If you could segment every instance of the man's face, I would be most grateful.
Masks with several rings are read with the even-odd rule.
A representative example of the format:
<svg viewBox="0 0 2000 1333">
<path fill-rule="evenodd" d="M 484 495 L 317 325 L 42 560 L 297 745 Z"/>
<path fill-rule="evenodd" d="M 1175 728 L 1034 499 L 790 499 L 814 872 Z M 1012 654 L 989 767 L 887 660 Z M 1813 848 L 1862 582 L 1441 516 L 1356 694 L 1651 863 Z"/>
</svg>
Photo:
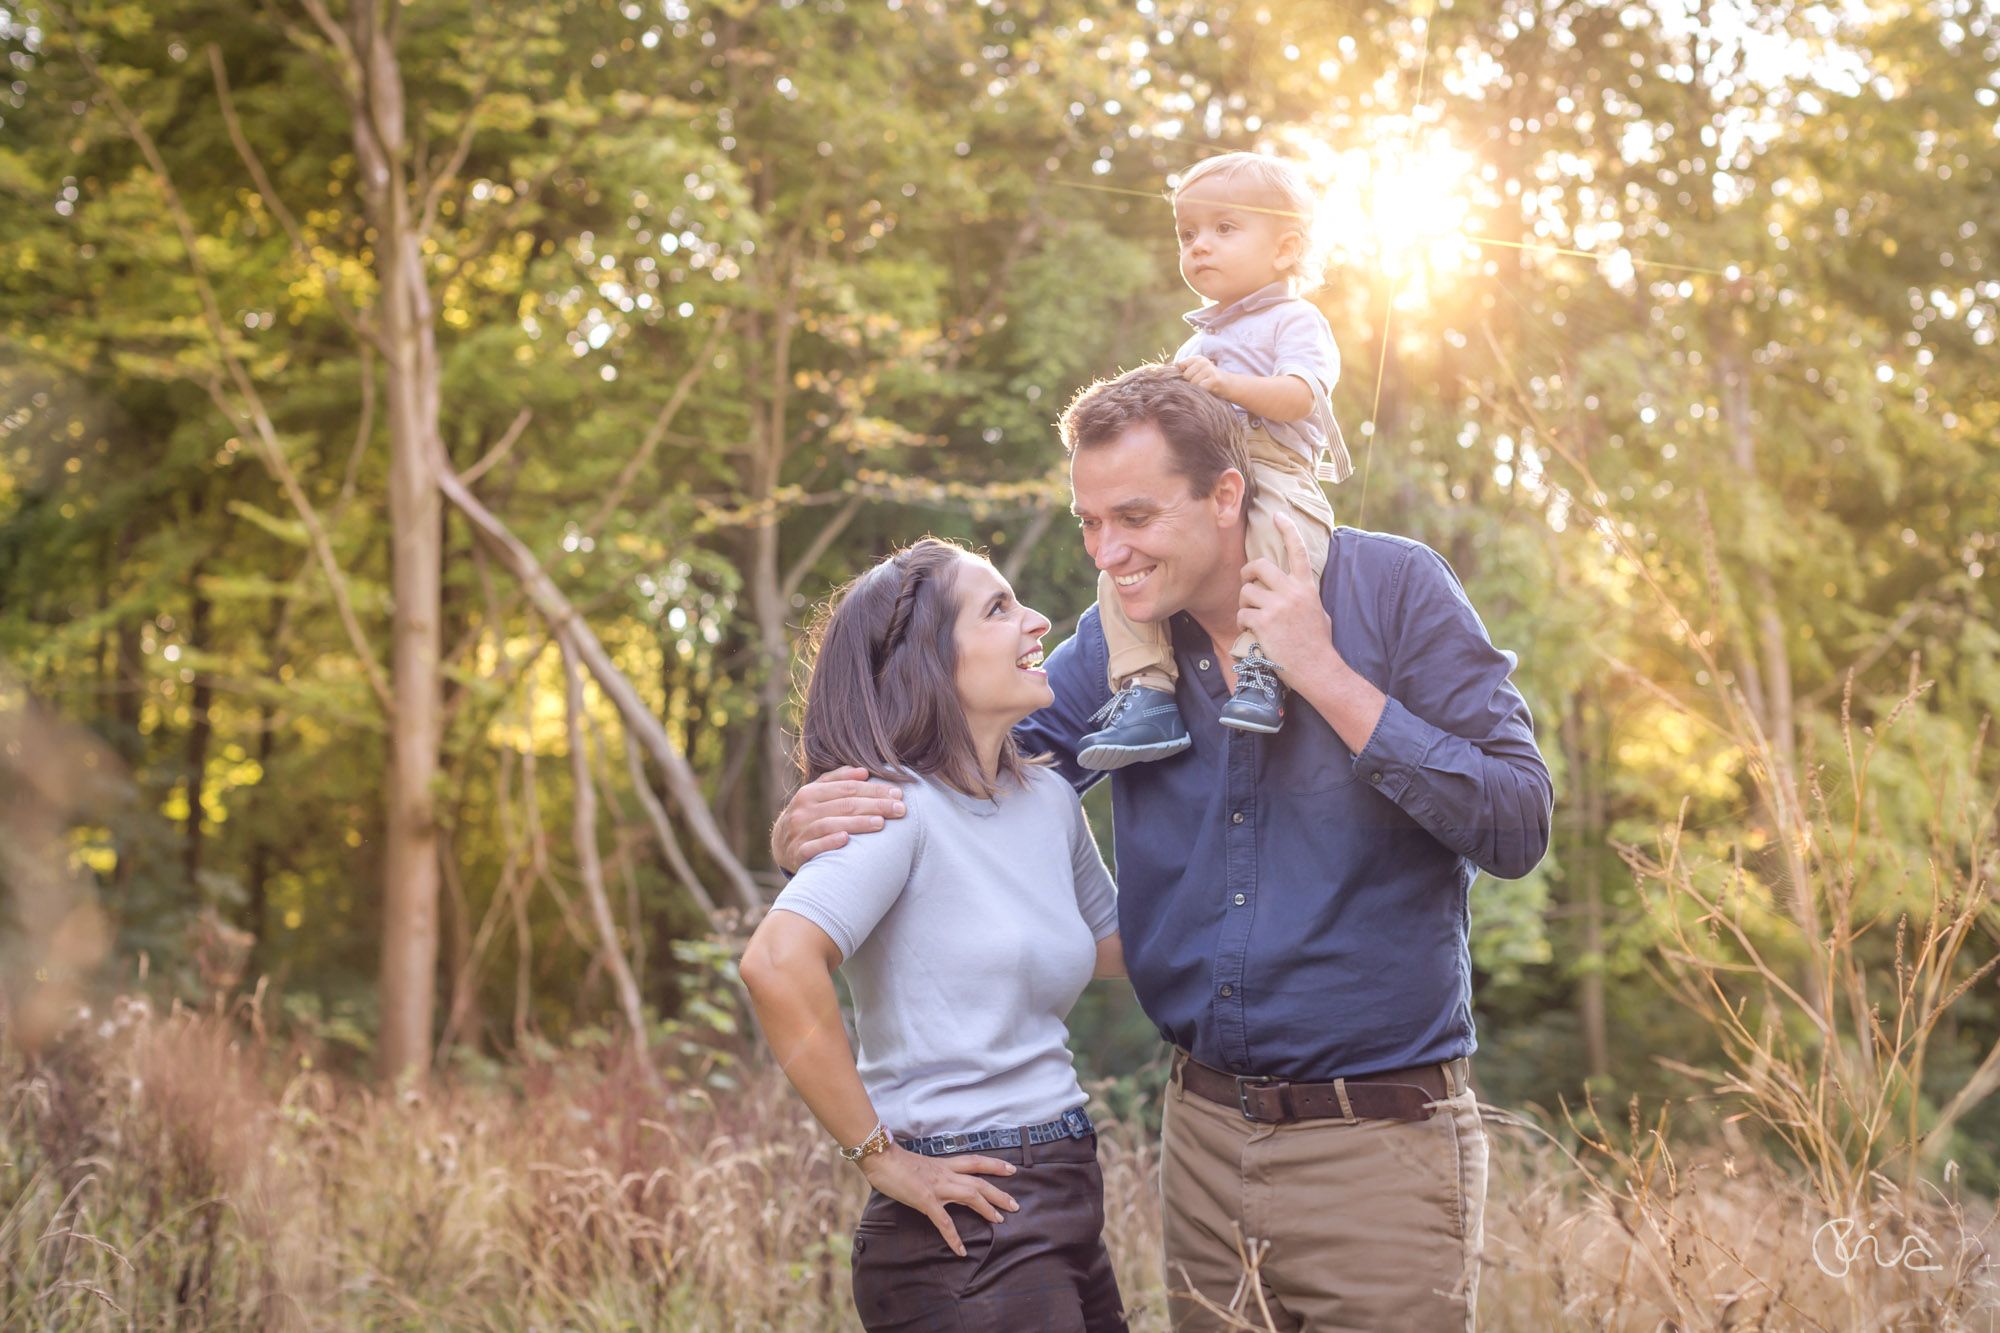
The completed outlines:
<svg viewBox="0 0 2000 1333">
<path fill-rule="evenodd" d="M 1240 582 L 1241 481 L 1233 471 L 1224 474 L 1208 497 L 1194 498 L 1187 477 L 1175 470 L 1169 445 L 1156 424 L 1147 421 L 1131 427 L 1110 443 L 1076 451 L 1071 462 L 1073 504 L 1087 549 L 1098 569 L 1109 574 L 1126 616 L 1138 623 L 1159 623 L 1184 610 L 1200 611 L 1211 602 L 1234 604 Z"/>
</svg>

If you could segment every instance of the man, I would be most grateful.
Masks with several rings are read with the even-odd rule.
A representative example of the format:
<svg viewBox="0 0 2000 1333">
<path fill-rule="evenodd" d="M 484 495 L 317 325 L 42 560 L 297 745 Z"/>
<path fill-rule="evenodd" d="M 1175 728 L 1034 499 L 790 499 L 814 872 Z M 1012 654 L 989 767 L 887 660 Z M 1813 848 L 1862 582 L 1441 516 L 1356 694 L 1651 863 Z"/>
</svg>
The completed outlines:
<svg viewBox="0 0 2000 1333">
<path fill-rule="evenodd" d="M 1418 542 L 1345 528 L 1336 531 L 1320 583 L 1242 554 L 1248 470 L 1240 416 L 1168 367 L 1150 366 L 1089 387 L 1062 418 L 1076 510 L 1087 549 L 1134 621 L 1170 625 L 1180 670 L 1177 700 L 1193 743 L 1186 753 L 1112 775 L 1120 926 L 1129 973 L 1141 1004 L 1176 1051 L 1163 1124 L 1162 1183 L 1168 1287 L 1227 1305 L 1243 1272 L 1236 1239 L 1265 1244 L 1261 1296 L 1282 1330 L 1469 1329 L 1473 1325 L 1488 1154 L 1466 1066 L 1473 1044 L 1467 893 L 1478 869 L 1506 879 L 1529 872 L 1547 850 L 1552 790 L 1524 701 L 1508 680 L 1514 657 L 1494 648 L 1446 562 Z M 1075 765 L 1077 747 L 1111 697 L 1104 640 L 1093 607 L 1046 664 L 1056 701 L 1016 732 L 1025 754 L 1048 750 L 1080 788 L 1099 776 Z M 773 831 L 773 854 L 787 867 L 901 813 L 891 786 L 849 781 L 858 770 L 803 788 Z M 1289 723 L 1275 736 L 1232 730 L 1217 721 L 1232 687 L 1229 647 L 1244 628 L 1254 633 L 1292 694 Z M 1227 1326 L 1184 1296 L 1174 1302 L 1177 1329 L 1205 1331 Z M 1293 530 L 1290 568 L 1309 569 Z"/>
</svg>

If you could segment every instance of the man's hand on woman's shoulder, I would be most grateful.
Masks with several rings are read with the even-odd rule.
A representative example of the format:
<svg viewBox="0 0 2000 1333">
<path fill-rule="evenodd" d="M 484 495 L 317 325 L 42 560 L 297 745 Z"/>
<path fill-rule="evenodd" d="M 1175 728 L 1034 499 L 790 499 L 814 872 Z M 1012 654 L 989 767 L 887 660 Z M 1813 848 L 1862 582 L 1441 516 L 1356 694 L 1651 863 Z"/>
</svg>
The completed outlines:
<svg viewBox="0 0 2000 1333">
<path fill-rule="evenodd" d="M 872 779 L 867 770 L 855 766 L 833 770 L 798 789 L 776 821 L 771 833 L 771 849 L 775 864 L 792 873 L 817 854 L 845 845 L 851 834 L 880 830 L 887 819 L 902 817 L 906 812 L 900 786 Z"/>
</svg>

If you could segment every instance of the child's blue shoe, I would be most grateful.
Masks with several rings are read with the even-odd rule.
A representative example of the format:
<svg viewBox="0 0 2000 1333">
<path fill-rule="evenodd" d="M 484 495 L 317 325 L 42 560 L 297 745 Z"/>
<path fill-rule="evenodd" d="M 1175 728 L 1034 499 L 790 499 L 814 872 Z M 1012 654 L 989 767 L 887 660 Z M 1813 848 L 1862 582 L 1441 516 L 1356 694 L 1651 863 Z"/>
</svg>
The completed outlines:
<svg viewBox="0 0 2000 1333">
<path fill-rule="evenodd" d="M 1276 677 L 1277 665 L 1263 656 L 1260 645 L 1253 645 L 1250 653 L 1235 663 L 1236 688 L 1229 702 L 1222 707 L 1218 719 L 1222 726 L 1268 735 L 1279 731 L 1283 722 L 1283 701 L 1285 688 Z"/>
<path fill-rule="evenodd" d="M 1082 767 L 1098 770 L 1115 770 L 1134 763 L 1164 758 L 1187 749 L 1191 742 L 1172 693 L 1134 684 L 1119 690 L 1091 719 L 1107 723 L 1102 729 L 1082 737 L 1077 760 Z"/>
</svg>

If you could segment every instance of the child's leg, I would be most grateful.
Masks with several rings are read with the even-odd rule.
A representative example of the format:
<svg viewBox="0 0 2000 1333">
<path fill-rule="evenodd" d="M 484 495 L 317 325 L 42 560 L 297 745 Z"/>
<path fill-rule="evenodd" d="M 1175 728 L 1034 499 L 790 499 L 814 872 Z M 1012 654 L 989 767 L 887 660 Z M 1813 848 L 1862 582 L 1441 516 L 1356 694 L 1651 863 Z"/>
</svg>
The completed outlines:
<svg viewBox="0 0 2000 1333">
<path fill-rule="evenodd" d="M 1178 670 L 1166 625 L 1139 624 L 1126 618 L 1109 575 L 1099 576 L 1099 605 L 1101 624 L 1109 650 L 1108 675 L 1114 694 L 1093 719 L 1103 727 L 1080 738 L 1076 757 L 1078 764 L 1087 769 L 1108 770 L 1160 759 L 1185 751 L 1191 743 L 1175 697 Z"/>
<path fill-rule="evenodd" d="M 1108 665 L 1109 684 L 1114 691 L 1135 684 L 1174 694 L 1179 671 L 1166 624 L 1144 624 L 1127 619 L 1109 575 L 1101 572 L 1098 587 L 1098 608 L 1109 654 Z"/>
<path fill-rule="evenodd" d="M 1311 464 L 1291 450 L 1274 442 L 1261 428 L 1250 431 L 1249 442 L 1258 493 L 1247 516 L 1246 551 L 1248 559 L 1267 559 L 1289 570 L 1289 562 L 1283 537 L 1273 519 L 1282 512 L 1291 516 L 1303 540 L 1315 580 L 1323 574 L 1335 521 L 1332 508 L 1314 475 Z M 1248 654 L 1255 637 L 1245 632 L 1232 646 L 1233 655 L 1240 658 Z"/>
</svg>

